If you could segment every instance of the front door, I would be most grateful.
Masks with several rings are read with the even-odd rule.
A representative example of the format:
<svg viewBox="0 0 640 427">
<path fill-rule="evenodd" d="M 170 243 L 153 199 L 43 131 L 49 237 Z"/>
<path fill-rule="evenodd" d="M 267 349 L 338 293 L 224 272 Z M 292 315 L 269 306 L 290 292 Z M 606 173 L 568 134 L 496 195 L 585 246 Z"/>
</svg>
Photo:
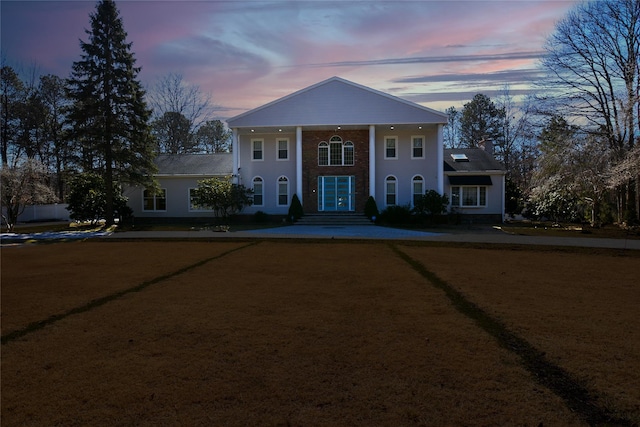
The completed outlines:
<svg viewBox="0 0 640 427">
<path fill-rule="evenodd" d="M 355 210 L 355 176 L 322 176 L 318 178 L 318 203 L 319 211 L 334 211 L 338 212 L 342 211 L 346 212 Z"/>
</svg>

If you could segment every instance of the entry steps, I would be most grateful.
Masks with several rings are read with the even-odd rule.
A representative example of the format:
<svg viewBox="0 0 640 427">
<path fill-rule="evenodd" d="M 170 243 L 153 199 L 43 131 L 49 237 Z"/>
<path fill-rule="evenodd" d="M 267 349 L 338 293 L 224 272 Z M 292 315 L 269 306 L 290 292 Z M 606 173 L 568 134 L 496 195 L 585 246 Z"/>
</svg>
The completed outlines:
<svg viewBox="0 0 640 427">
<path fill-rule="evenodd" d="M 363 213 L 318 213 L 316 214 L 306 214 L 295 223 L 295 225 L 320 226 L 353 226 L 374 225 Z"/>
</svg>

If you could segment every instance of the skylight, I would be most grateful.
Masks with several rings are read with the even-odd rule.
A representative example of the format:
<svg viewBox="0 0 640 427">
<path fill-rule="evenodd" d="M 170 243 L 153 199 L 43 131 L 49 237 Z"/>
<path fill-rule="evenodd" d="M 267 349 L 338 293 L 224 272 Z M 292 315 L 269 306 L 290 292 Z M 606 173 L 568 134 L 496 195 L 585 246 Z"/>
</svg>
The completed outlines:
<svg viewBox="0 0 640 427">
<path fill-rule="evenodd" d="M 468 162 L 469 160 L 466 154 L 458 154 L 455 153 L 451 154 L 452 159 L 456 162 Z"/>
</svg>

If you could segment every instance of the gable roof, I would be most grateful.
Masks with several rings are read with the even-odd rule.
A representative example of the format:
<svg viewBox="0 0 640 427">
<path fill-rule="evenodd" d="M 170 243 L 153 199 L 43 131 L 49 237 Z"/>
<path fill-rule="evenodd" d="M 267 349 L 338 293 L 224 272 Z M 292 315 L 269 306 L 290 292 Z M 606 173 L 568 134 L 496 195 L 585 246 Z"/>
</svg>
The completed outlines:
<svg viewBox="0 0 640 427">
<path fill-rule="evenodd" d="M 233 168 L 233 158 L 231 153 L 216 153 L 214 154 L 167 154 L 159 155 L 155 160 L 158 170 L 156 176 L 210 176 L 231 175 Z"/>
<path fill-rule="evenodd" d="M 386 124 L 447 124 L 447 115 L 420 105 L 337 77 L 330 78 L 227 120 L 229 128 L 283 126 L 365 125 Z"/>
<path fill-rule="evenodd" d="M 505 167 L 488 152 L 479 148 L 466 148 L 464 149 L 445 149 L 443 155 L 445 175 L 448 172 L 498 172 L 505 173 Z M 456 161 L 451 155 L 465 155 L 468 161 Z"/>
</svg>

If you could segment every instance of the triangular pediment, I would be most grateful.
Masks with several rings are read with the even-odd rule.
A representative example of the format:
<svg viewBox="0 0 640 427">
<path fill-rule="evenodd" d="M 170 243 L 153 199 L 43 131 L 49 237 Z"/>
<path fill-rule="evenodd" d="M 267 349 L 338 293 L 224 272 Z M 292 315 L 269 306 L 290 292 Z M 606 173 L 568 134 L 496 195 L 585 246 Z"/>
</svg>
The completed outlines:
<svg viewBox="0 0 640 427">
<path fill-rule="evenodd" d="M 402 99 L 337 77 L 333 77 L 232 118 L 227 121 L 230 128 L 254 127 L 348 125 L 405 124 L 447 124 L 447 118 L 445 114 Z"/>
</svg>

